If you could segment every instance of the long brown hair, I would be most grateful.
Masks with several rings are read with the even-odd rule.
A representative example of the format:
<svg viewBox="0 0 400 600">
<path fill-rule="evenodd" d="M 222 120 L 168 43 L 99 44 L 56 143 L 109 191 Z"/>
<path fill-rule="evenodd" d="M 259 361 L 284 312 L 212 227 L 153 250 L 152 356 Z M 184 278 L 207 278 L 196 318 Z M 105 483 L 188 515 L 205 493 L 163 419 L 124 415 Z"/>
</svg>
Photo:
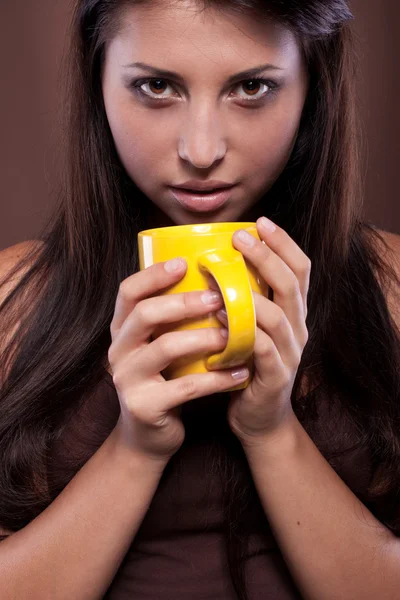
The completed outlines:
<svg viewBox="0 0 400 600">
<path fill-rule="evenodd" d="M 2 285 L 20 272 L 22 278 L 0 307 L 2 339 L 0 409 L 0 524 L 14 531 L 22 528 L 46 508 L 60 490 L 48 489 L 46 459 L 51 443 L 61 435 L 65 422 L 72 416 L 103 377 L 111 338 L 109 329 L 120 282 L 139 269 L 136 237 L 145 224 L 149 201 L 128 177 L 117 155 L 105 113 L 100 80 L 106 45 L 118 29 L 121 6 L 143 4 L 147 0 L 78 0 L 73 15 L 62 77 L 62 131 L 64 164 L 55 210 L 38 238 L 44 243 L 16 266 Z M 310 74 L 310 85 L 293 154 L 279 178 L 259 203 L 259 210 L 285 229 L 312 261 L 307 322 L 309 337 L 292 393 L 293 408 L 306 428 L 314 421 L 322 397 L 330 397 L 332 406 L 357 428 L 357 445 L 371 456 L 374 474 L 367 494 L 361 497 L 373 513 L 399 536 L 400 524 L 397 500 L 400 489 L 400 334 L 388 310 L 385 293 L 393 283 L 400 284 L 391 265 L 382 257 L 383 239 L 363 217 L 362 181 L 360 164 L 362 132 L 358 118 L 356 89 L 357 51 L 349 21 L 352 17 L 345 0 L 198 0 L 199 6 L 225 9 L 277 20 L 292 30 L 300 41 Z M 247 599 L 242 560 L 246 539 L 240 517 L 250 497 L 257 498 L 250 474 L 245 482 L 238 476 L 237 461 L 245 459 L 239 443 L 227 429 L 224 435 L 218 434 L 219 451 L 209 465 L 219 471 L 225 495 L 226 538 L 231 575 L 239 599 Z M 299 384 L 306 373 L 319 383 L 315 389 L 303 394 Z M 166 471 L 179 465 L 179 450 L 166 467 Z M 202 434 L 194 428 L 188 435 L 188 441 Z"/>
</svg>

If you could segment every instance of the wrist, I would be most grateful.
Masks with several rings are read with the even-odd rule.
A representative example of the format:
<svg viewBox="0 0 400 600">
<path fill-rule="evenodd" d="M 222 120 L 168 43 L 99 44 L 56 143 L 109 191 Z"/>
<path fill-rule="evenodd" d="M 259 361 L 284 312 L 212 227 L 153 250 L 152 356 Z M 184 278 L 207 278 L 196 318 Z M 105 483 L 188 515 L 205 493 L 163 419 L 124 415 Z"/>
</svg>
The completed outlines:
<svg viewBox="0 0 400 600">
<path fill-rule="evenodd" d="M 241 440 L 242 447 L 247 457 L 251 455 L 262 455 L 263 460 L 270 460 L 275 461 L 283 458 L 286 459 L 297 454 L 301 441 L 302 432 L 305 431 L 292 410 L 280 427 L 262 436 L 251 439 L 245 441 Z"/>
<path fill-rule="evenodd" d="M 137 473 L 139 469 L 149 473 L 153 473 L 157 476 L 161 476 L 170 459 L 152 457 L 145 455 L 132 446 L 126 439 L 117 423 L 107 440 L 110 452 L 116 464 Z"/>
</svg>

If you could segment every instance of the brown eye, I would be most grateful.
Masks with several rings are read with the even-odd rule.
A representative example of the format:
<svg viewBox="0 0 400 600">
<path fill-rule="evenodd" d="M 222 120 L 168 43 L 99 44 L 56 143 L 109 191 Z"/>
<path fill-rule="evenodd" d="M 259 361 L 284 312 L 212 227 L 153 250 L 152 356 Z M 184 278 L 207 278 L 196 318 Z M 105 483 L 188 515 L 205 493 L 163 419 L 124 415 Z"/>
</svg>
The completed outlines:
<svg viewBox="0 0 400 600">
<path fill-rule="evenodd" d="M 249 80 L 249 82 L 244 82 L 246 83 L 242 84 L 248 88 L 252 88 L 250 91 L 252 95 L 258 92 L 257 91 L 257 90 L 260 86 L 261 85 L 260 80 Z"/>
<path fill-rule="evenodd" d="M 154 79 L 149 81 L 148 83 L 151 93 L 163 92 L 163 88 L 165 88 L 166 87 L 165 80 L 161 79 Z"/>
<path fill-rule="evenodd" d="M 130 85 L 138 93 L 151 99 L 157 99 L 157 95 L 160 99 L 167 98 L 169 96 L 164 96 L 165 88 L 169 86 L 165 79 L 157 78 L 150 78 L 146 79 L 140 79 Z M 148 86 L 148 89 L 144 88 L 143 90 L 144 86 Z"/>
<path fill-rule="evenodd" d="M 257 100 L 262 99 L 271 93 L 271 91 L 274 87 L 271 82 L 259 78 L 256 78 L 239 83 L 239 85 L 242 89 L 247 88 L 246 94 L 243 96 L 238 96 L 242 99 L 252 101 L 252 97 L 256 97 L 254 101 Z M 265 88 L 270 89 L 266 92 Z M 260 89 L 262 93 L 259 95 Z M 251 93 L 247 93 L 248 90 Z M 257 94 L 259 94 L 257 98 Z"/>
</svg>

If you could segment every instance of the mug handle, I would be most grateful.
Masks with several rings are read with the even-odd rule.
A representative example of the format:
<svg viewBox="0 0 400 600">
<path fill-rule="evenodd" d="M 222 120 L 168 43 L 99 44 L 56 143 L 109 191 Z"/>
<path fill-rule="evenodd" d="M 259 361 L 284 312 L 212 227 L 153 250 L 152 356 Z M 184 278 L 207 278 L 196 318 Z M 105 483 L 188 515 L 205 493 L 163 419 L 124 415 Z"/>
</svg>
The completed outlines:
<svg viewBox="0 0 400 600">
<path fill-rule="evenodd" d="M 253 353 L 256 336 L 256 319 L 253 295 L 246 265 L 243 256 L 238 250 L 230 248 L 229 250 L 215 249 L 202 254 L 198 256 L 198 265 L 201 270 L 208 271 L 217 282 L 225 304 L 229 328 L 229 335 L 226 347 L 222 353 L 213 354 L 206 359 L 206 367 L 210 370 L 229 368 L 244 364 Z"/>
</svg>

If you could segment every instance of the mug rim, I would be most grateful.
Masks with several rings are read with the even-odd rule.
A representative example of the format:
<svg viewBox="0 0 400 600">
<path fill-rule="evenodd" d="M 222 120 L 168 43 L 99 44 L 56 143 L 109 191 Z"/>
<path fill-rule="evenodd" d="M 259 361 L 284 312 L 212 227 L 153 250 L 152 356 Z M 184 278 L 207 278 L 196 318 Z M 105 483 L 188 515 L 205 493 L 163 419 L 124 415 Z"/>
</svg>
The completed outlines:
<svg viewBox="0 0 400 600">
<path fill-rule="evenodd" d="M 181 237 L 189 235 L 193 233 L 200 235 L 230 234 L 237 229 L 256 228 L 256 222 L 237 222 L 219 222 L 177 225 L 144 230 L 138 233 L 138 236 L 143 237 L 148 236 L 160 238 L 165 237 Z"/>
</svg>

